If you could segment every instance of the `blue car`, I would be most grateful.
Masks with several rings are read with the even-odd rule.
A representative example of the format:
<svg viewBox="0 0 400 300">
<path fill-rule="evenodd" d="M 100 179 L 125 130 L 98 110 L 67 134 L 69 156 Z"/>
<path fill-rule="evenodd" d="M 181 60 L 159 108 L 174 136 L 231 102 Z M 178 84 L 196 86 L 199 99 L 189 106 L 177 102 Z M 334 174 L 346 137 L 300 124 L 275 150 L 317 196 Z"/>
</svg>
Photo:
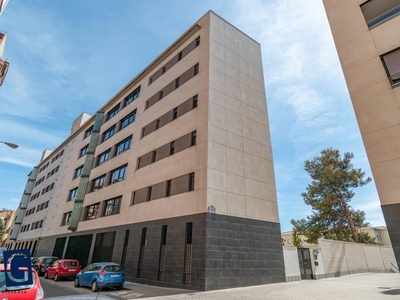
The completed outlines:
<svg viewBox="0 0 400 300">
<path fill-rule="evenodd" d="M 97 292 L 101 289 L 105 287 L 113 287 L 118 289 L 122 289 L 124 284 L 125 278 L 124 272 L 122 267 L 118 264 L 110 262 L 101 262 L 95 263 L 89 265 L 83 269 L 76 275 L 74 283 L 74 287 L 85 286 L 89 286 L 93 292 Z"/>
</svg>

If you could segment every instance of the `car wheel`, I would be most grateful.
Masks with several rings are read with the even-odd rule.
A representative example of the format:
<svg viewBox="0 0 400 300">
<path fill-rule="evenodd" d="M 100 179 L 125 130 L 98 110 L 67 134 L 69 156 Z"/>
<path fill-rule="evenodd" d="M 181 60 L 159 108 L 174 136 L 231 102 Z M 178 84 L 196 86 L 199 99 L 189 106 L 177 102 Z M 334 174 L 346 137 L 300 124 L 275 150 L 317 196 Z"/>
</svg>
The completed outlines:
<svg viewBox="0 0 400 300">
<path fill-rule="evenodd" d="M 44 277 L 46 279 L 50 278 L 48 277 L 48 273 L 46 272 L 45 272 Z"/>
<path fill-rule="evenodd" d="M 91 286 L 92 293 L 93 292 L 98 292 L 99 288 L 97 282 L 95 281 L 94 280 Z"/>
<path fill-rule="evenodd" d="M 74 287 L 77 287 L 75 288 L 80 287 L 79 280 L 78 278 L 75 278 L 74 283 Z"/>
<path fill-rule="evenodd" d="M 57 273 L 56 272 L 54 279 L 55 281 L 59 281 L 60 279 Z"/>
<path fill-rule="evenodd" d="M 120 286 L 119 286 L 115 289 L 120 290 L 123 288 L 123 285 L 122 285 Z"/>
</svg>

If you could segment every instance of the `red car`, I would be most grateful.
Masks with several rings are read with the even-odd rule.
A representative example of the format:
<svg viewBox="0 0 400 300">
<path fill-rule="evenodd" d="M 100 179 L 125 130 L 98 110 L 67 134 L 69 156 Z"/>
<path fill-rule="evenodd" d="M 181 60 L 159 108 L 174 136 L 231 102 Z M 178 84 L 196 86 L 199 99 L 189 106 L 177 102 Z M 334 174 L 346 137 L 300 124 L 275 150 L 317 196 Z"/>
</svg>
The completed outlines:
<svg viewBox="0 0 400 300">
<path fill-rule="evenodd" d="M 44 299 L 44 292 L 42 286 L 41 286 L 39 277 L 36 271 L 32 267 L 32 272 L 33 284 L 29 285 L 23 285 L 12 287 L 7 287 L 4 278 L 5 278 L 4 271 L 4 265 L 0 263 L 0 299 L 17 300 L 22 300 L 20 299 L 29 300 L 39 300 Z M 19 271 L 26 271 L 27 273 L 27 268 L 22 267 Z M 6 270 L 9 271 L 9 265 Z"/>
<path fill-rule="evenodd" d="M 54 278 L 55 281 L 59 281 L 62 278 L 75 278 L 75 277 L 81 270 L 81 266 L 78 260 L 70 259 L 60 259 L 56 261 L 52 264 L 52 265 L 48 267 L 45 274 L 44 273 L 44 278 Z"/>
</svg>

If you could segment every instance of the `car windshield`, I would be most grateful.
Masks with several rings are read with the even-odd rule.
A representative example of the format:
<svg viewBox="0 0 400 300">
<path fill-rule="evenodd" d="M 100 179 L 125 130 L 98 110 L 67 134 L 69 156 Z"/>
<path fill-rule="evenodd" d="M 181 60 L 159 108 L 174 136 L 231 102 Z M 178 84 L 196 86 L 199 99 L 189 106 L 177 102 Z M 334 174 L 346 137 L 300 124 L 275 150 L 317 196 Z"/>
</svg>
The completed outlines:
<svg viewBox="0 0 400 300">
<path fill-rule="evenodd" d="M 9 287 L 6 286 L 6 283 L 4 271 L 3 269 L 1 272 L 0 270 L 0 292 L 9 291 L 19 290 L 28 289 L 32 288 L 35 284 L 36 277 L 34 272 L 32 270 L 32 275 L 33 283 L 30 285 L 20 285 Z M 25 272 L 27 272 L 26 270 Z"/>
<path fill-rule="evenodd" d="M 117 272 L 122 271 L 122 267 L 118 265 L 110 265 L 112 266 L 108 266 L 104 267 L 105 271 L 112 272 Z"/>
</svg>

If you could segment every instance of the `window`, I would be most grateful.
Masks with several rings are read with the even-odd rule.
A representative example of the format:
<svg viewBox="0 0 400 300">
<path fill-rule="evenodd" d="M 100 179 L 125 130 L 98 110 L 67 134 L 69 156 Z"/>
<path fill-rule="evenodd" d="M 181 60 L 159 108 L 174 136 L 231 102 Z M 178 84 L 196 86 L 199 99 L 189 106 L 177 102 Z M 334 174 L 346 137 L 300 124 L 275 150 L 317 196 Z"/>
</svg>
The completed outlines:
<svg viewBox="0 0 400 300">
<path fill-rule="evenodd" d="M 177 89 L 180 85 L 180 78 L 177 78 L 175 81 L 175 89 Z"/>
<path fill-rule="evenodd" d="M 159 100 L 163 98 L 163 91 L 160 91 L 159 94 Z"/>
<path fill-rule="evenodd" d="M 147 198 L 146 201 L 150 201 L 151 200 L 152 188 L 151 186 L 149 187 L 148 188 Z"/>
<path fill-rule="evenodd" d="M 178 53 L 178 60 L 179 62 L 182 58 L 182 52 Z"/>
<path fill-rule="evenodd" d="M 190 173 L 189 176 L 189 189 L 187 190 L 192 191 L 194 190 L 194 189 L 195 173 Z"/>
<path fill-rule="evenodd" d="M 195 47 L 199 46 L 200 44 L 200 36 L 196 38 L 195 43 Z"/>
<path fill-rule="evenodd" d="M 116 151 L 115 156 L 116 156 L 130 149 L 132 140 L 132 136 L 117 144 L 116 149 Z"/>
<path fill-rule="evenodd" d="M 196 144 L 196 131 L 195 131 L 191 133 L 191 146 L 197 145 Z"/>
<path fill-rule="evenodd" d="M 146 101 L 145 104 L 145 109 L 148 109 L 149 105 L 149 101 Z"/>
<path fill-rule="evenodd" d="M 80 154 L 79 157 L 81 157 L 85 155 L 87 153 L 89 145 L 87 145 L 80 150 Z"/>
<path fill-rule="evenodd" d="M 156 122 L 156 129 L 158 129 L 160 124 L 160 119 L 157 119 Z"/>
<path fill-rule="evenodd" d="M 198 64 L 194 66 L 194 75 L 197 75 L 199 72 L 199 64 Z"/>
<path fill-rule="evenodd" d="M 96 191 L 104 187 L 106 176 L 107 175 L 102 175 L 104 176 L 99 177 L 94 180 L 93 179 L 93 183 L 91 191 Z"/>
<path fill-rule="evenodd" d="M 100 165 L 109 160 L 110 158 L 111 149 L 108 149 L 108 150 L 99 155 L 98 160 L 98 161 L 97 165 Z"/>
<path fill-rule="evenodd" d="M 157 151 L 156 150 L 152 152 L 151 163 L 154 163 L 156 159 Z"/>
<path fill-rule="evenodd" d="M 136 110 L 133 111 L 133 112 L 121 120 L 120 127 L 121 130 L 130 124 L 135 121 L 136 117 Z"/>
<path fill-rule="evenodd" d="M 106 216 L 107 216 L 120 213 L 120 208 L 122 197 L 119 197 L 105 201 L 105 203 L 103 215 Z"/>
<path fill-rule="evenodd" d="M 84 138 L 86 138 L 92 134 L 93 129 L 93 125 L 88 129 L 86 130 L 84 134 Z"/>
<path fill-rule="evenodd" d="M 198 105 L 198 97 L 196 94 L 193 98 L 193 104 L 192 108 L 196 108 Z"/>
<path fill-rule="evenodd" d="M 166 71 L 166 67 L 164 65 L 162 68 L 162 73 L 163 75 Z"/>
<path fill-rule="evenodd" d="M 86 212 L 85 220 L 88 220 L 97 218 L 98 214 L 99 207 L 100 203 L 96 203 L 96 204 L 91 205 L 87 207 Z"/>
<path fill-rule="evenodd" d="M 78 190 L 78 187 L 72 190 L 70 190 L 69 194 L 68 201 L 74 200 L 76 198 Z"/>
<path fill-rule="evenodd" d="M 74 176 L 74 178 L 76 178 L 80 176 L 81 176 L 83 169 L 84 166 L 83 165 L 79 167 L 80 168 L 75 169 Z"/>
<path fill-rule="evenodd" d="M 395 16 L 400 14 L 400 4 L 398 0 L 384 0 L 386 1 L 378 0 L 371 0 L 362 4 L 361 7 L 363 14 L 369 28 L 372 28 Z"/>
<path fill-rule="evenodd" d="M 145 133 L 145 128 L 142 128 L 141 131 L 141 138 L 143 138 Z"/>
<path fill-rule="evenodd" d="M 381 56 L 382 61 L 385 67 L 388 77 L 389 80 L 392 86 L 396 86 L 396 85 L 400 84 L 400 48 L 398 48 L 388 53 Z"/>
<path fill-rule="evenodd" d="M 63 215 L 62 222 L 61 226 L 64 226 L 69 225 L 72 213 L 73 212 L 67 212 L 69 213 L 64 213 Z"/>
<path fill-rule="evenodd" d="M 149 84 L 147 85 L 150 85 L 151 84 L 153 80 L 151 76 L 149 79 Z"/>
<path fill-rule="evenodd" d="M 172 141 L 170 144 L 170 155 L 173 155 L 175 152 L 175 141 Z"/>
<path fill-rule="evenodd" d="M 112 118 L 116 115 L 117 115 L 120 109 L 120 104 L 119 104 L 115 106 L 112 110 L 108 112 L 107 116 L 107 120 L 111 119 Z"/>
<path fill-rule="evenodd" d="M 137 161 L 137 165 L 136 169 L 139 169 L 140 167 L 141 158 L 138 158 Z"/>
<path fill-rule="evenodd" d="M 178 108 L 174 108 L 173 111 L 173 120 L 177 119 L 178 115 Z"/>
<path fill-rule="evenodd" d="M 124 101 L 125 101 L 124 105 L 125 107 L 131 103 L 135 100 L 140 96 L 140 86 L 135 90 L 130 94 L 130 95 L 126 97 Z"/>
<path fill-rule="evenodd" d="M 169 197 L 171 194 L 171 180 L 168 180 L 166 183 L 166 197 Z"/>
<path fill-rule="evenodd" d="M 127 165 L 124 166 L 119 168 L 111 172 L 110 184 L 116 183 L 125 179 L 126 177 L 126 171 Z"/>
<path fill-rule="evenodd" d="M 103 137 L 102 141 L 104 142 L 105 141 L 111 137 L 115 134 L 115 125 L 113 126 L 103 133 Z"/>
</svg>

